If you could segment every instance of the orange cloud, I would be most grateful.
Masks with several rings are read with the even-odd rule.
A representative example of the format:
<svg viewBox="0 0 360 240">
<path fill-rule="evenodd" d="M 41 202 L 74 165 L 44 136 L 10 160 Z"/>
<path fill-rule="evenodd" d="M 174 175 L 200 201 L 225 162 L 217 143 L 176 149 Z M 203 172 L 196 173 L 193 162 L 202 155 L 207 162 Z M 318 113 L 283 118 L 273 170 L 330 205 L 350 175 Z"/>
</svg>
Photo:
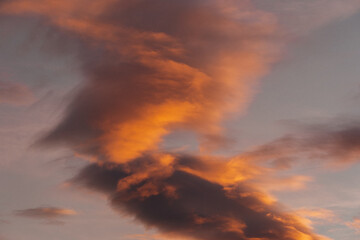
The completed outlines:
<svg viewBox="0 0 360 240">
<path fill-rule="evenodd" d="M 175 1 L 171 3 L 163 0 L 157 0 L 151 4 L 146 1 L 136 1 L 132 2 L 111 0 L 86 3 L 82 0 L 60 2 L 39 0 L 32 2 L 18 0 L 2 4 L 1 11 L 8 14 L 33 14 L 42 15 L 54 26 L 78 38 L 80 42 L 85 75 L 89 76 L 89 81 L 70 108 L 68 115 L 59 127 L 48 136 L 46 142 L 65 141 L 69 143 L 78 151 L 85 153 L 96 148 L 109 161 L 121 163 L 140 156 L 143 152 L 156 150 L 159 143 L 166 134 L 177 128 L 191 129 L 198 133 L 203 142 L 201 149 L 205 151 L 214 145 L 213 136 L 222 135 L 220 125 L 225 113 L 244 109 L 252 94 L 252 90 L 257 78 L 265 74 L 270 64 L 276 60 L 280 45 L 273 40 L 279 34 L 272 14 L 254 9 L 247 0 L 240 4 L 232 2 L 212 1 L 210 5 L 197 1 Z M 79 127 L 74 127 L 73 122 L 79 122 L 84 130 L 80 133 Z M 65 140 L 64 136 L 77 135 Z M 163 10 L 159 11 L 159 4 Z"/>
<path fill-rule="evenodd" d="M 301 216 L 301 217 L 305 218 L 308 223 L 308 225 L 316 224 L 320 224 L 326 222 L 331 222 L 335 221 L 336 218 L 334 212 L 330 210 L 326 209 L 314 209 L 302 208 L 295 211 L 297 215 Z"/>
<path fill-rule="evenodd" d="M 291 176 L 285 177 L 279 177 L 274 173 L 275 175 L 270 174 L 263 176 L 255 178 L 254 181 L 258 187 L 260 187 L 265 190 L 268 191 L 272 192 L 279 191 L 296 191 L 301 190 L 306 188 L 307 183 L 311 182 L 312 178 L 308 176 L 298 175 Z"/>
<path fill-rule="evenodd" d="M 360 218 L 354 218 L 352 222 L 347 222 L 346 225 L 351 228 L 355 230 L 358 233 L 360 233 Z"/>
<path fill-rule="evenodd" d="M 206 156 L 222 134 L 221 122 L 230 112 L 243 112 L 251 98 L 258 78 L 264 75 L 272 63 L 277 60 L 282 44 L 275 14 L 254 8 L 250 1 L 196 0 L 171 1 L 167 0 L 97 0 L 89 2 L 84 0 L 33 0 L 14 0 L 3 3 L 0 8 L 2 14 L 40 15 L 47 25 L 77 43 L 82 70 L 87 80 L 71 104 L 60 124 L 41 140 L 42 144 L 64 143 L 81 155 L 86 156 L 95 162 L 80 172 L 72 181 L 108 195 L 114 208 L 133 216 L 148 227 L 155 227 L 166 234 L 202 240 L 319 240 L 324 238 L 313 233 L 307 221 L 295 214 L 283 211 L 272 196 L 263 191 L 267 177 L 273 176 L 273 169 L 259 166 L 265 154 L 283 158 L 295 152 L 294 148 L 267 148 L 230 159 L 225 159 Z M 204 156 L 197 157 L 164 153 L 158 147 L 166 134 L 178 129 L 191 130 L 197 134 L 201 143 L 199 147 Z M 67 215 L 62 210 L 41 208 L 24 210 L 19 214 L 48 217 Z M 288 179 L 274 178 L 272 184 L 291 180 L 291 189 L 301 188 L 308 179 L 302 175 Z"/>
</svg>

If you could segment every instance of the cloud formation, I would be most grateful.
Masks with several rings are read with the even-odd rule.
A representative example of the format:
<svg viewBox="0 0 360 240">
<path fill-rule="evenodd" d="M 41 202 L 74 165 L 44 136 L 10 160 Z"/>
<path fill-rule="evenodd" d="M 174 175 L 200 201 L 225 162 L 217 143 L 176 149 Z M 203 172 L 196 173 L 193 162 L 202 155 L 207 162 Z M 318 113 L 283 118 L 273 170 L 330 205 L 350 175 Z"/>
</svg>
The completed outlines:
<svg viewBox="0 0 360 240">
<path fill-rule="evenodd" d="M 345 0 L 341 1 L 335 0 L 288 0 L 285 2 L 281 0 L 266 1 L 258 0 L 254 0 L 254 4 L 258 7 L 276 13 L 280 24 L 287 29 L 288 32 L 293 35 L 300 36 L 308 33 L 313 30 L 339 19 L 343 19 L 357 13 L 360 8 L 360 2 L 357 0 Z"/>
<path fill-rule="evenodd" d="M 14 211 L 15 215 L 22 217 L 34 218 L 39 219 L 45 220 L 53 222 L 63 217 L 75 215 L 77 214 L 74 210 L 61 208 L 51 207 L 37 207 L 39 208 L 34 208 L 19 210 Z"/>
<path fill-rule="evenodd" d="M 39 14 L 44 16 L 47 21 L 70 38 L 78 42 L 83 71 L 88 80 L 71 105 L 63 121 L 42 141 L 48 143 L 65 143 L 83 154 L 95 153 L 106 156 L 106 161 L 123 163 L 139 156 L 144 152 L 155 150 L 162 137 L 171 131 L 178 128 L 194 130 L 200 137 L 204 149 L 214 147 L 214 139 L 221 139 L 221 130 L 220 123 L 225 113 L 243 110 L 252 94 L 252 89 L 258 77 L 266 73 L 270 63 L 276 60 L 280 44 L 276 22 L 271 14 L 254 9 L 248 1 L 235 2 L 190 0 L 178 1 L 157 0 L 151 1 L 94 1 L 90 3 L 80 0 L 63 2 L 38 0 L 30 2 L 19 0 L 4 3 L 2 12 L 14 14 Z"/>
<path fill-rule="evenodd" d="M 304 223 L 305 220 L 294 214 L 284 212 L 275 201 L 252 185 L 244 179 L 237 181 L 223 181 L 222 177 L 229 176 L 223 171 L 230 167 L 229 162 L 218 161 L 187 156 L 157 155 L 140 157 L 128 164 L 114 164 L 110 163 L 102 165 L 94 164 L 90 165 L 81 171 L 71 182 L 105 194 L 110 198 L 113 207 L 123 213 L 133 216 L 148 227 L 155 227 L 171 237 L 172 235 L 207 240 L 217 239 L 238 240 L 258 239 L 271 240 L 326 239 L 313 233 Z M 208 163 L 214 161 L 215 169 Z M 217 171 L 225 173 L 217 175 Z M 238 177 L 243 177 L 240 171 Z M 224 168 L 218 170 L 219 165 Z"/>
<path fill-rule="evenodd" d="M 353 132 L 334 131 L 335 138 L 329 138 L 328 131 L 319 132 L 308 138 L 286 137 L 230 160 L 203 156 L 197 157 L 164 153 L 158 147 L 164 136 L 177 129 L 191 130 L 196 133 L 201 143 L 200 150 L 212 149 L 222 138 L 221 121 L 232 111 L 242 112 L 250 99 L 257 79 L 265 74 L 272 63 L 277 60 L 283 41 L 276 14 L 256 8 L 252 1 L 194 0 L 130 0 L 98 0 L 89 2 L 84 0 L 65 0 L 60 2 L 55 0 L 14 0 L 3 2 L 0 12 L 4 14 L 41 16 L 46 26 L 67 40 L 76 42 L 83 73 L 87 80 L 73 100 L 60 124 L 41 140 L 41 145 L 65 144 L 84 157 L 90 159 L 93 163 L 81 171 L 71 182 L 108 195 L 115 209 L 132 216 L 147 226 L 156 228 L 167 234 L 202 240 L 251 240 L 296 240 L 300 239 L 315 240 L 326 239 L 313 233 L 307 222 L 296 214 L 288 212 L 269 195 L 259 190 L 270 170 L 257 164 L 272 158 L 281 167 L 287 166 L 289 158 L 305 153 L 312 157 L 316 152 L 337 158 L 346 156 L 349 162 L 353 161 L 353 156 L 334 148 L 338 146 L 358 149 L 352 145 Z M 17 215 L 49 219 L 66 215 L 61 208 L 37 208 L 17 211 Z M 274 178 L 271 183 L 282 189 L 286 181 L 292 190 L 301 188 L 309 179 L 301 175 L 285 179 Z"/>
<path fill-rule="evenodd" d="M 308 225 L 321 224 L 327 222 L 332 222 L 336 221 L 336 217 L 334 212 L 328 209 L 319 208 L 311 209 L 306 208 L 303 208 L 296 210 L 296 214 L 308 220 Z"/>
<path fill-rule="evenodd" d="M 360 159 L 360 125 L 357 121 L 349 123 L 336 123 L 309 125 L 298 132 L 284 136 L 271 142 L 257 147 L 253 150 L 246 153 L 241 154 L 241 156 L 259 162 L 271 163 L 275 167 L 281 169 L 291 168 L 292 163 L 298 160 L 303 160 L 307 159 L 312 160 L 320 160 L 320 162 L 330 165 L 341 166 L 346 166 L 358 162 Z"/>
</svg>

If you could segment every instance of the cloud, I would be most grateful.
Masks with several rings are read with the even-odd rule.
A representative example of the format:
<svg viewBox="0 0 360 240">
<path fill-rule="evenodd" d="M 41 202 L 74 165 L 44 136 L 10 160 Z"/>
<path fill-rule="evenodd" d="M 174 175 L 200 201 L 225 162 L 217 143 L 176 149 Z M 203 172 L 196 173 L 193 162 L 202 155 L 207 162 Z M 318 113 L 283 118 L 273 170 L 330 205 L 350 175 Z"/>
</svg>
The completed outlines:
<svg viewBox="0 0 360 240">
<path fill-rule="evenodd" d="M 25 85 L 18 83 L 7 81 L 0 81 L 0 104 L 20 105 L 24 105 L 31 104 L 34 100 L 34 98 L 33 94 L 29 88 Z"/>
<path fill-rule="evenodd" d="M 158 156 L 145 156 L 123 165 L 109 163 L 100 165 L 94 164 L 87 166 L 72 180 L 73 184 L 79 185 L 105 194 L 110 198 L 112 206 L 119 211 L 134 217 L 148 227 L 155 228 L 166 234 L 197 239 L 229 239 L 262 239 L 266 240 L 275 239 L 279 240 L 302 239 L 326 239 L 312 233 L 311 229 L 303 223 L 303 219 L 295 215 L 281 210 L 280 206 L 270 197 L 245 180 L 231 183 L 226 181 L 219 184 L 220 177 L 213 173 L 213 169 L 206 164 L 210 161 L 188 156 L 156 155 Z M 219 166 L 228 164 L 225 161 L 219 161 Z"/>
<path fill-rule="evenodd" d="M 360 124 L 356 121 L 349 123 L 341 123 L 317 124 L 305 126 L 301 131 L 284 136 L 271 142 L 257 147 L 253 150 L 243 154 L 241 154 L 242 157 L 251 159 L 260 162 L 266 162 L 270 163 L 277 168 L 289 168 L 294 161 L 301 159 L 319 160 L 329 165 L 338 166 L 346 166 L 358 162 L 360 159 Z"/>
<path fill-rule="evenodd" d="M 343 19 L 359 12 L 360 8 L 360 4 L 358 0 L 345 0 L 341 1 L 333 0 L 289 0 L 285 2 L 281 0 L 266 1 L 258 0 L 254 0 L 255 5 L 260 8 L 275 12 L 281 25 L 285 27 L 289 33 L 299 36 L 303 35 L 332 22 L 338 20 Z M 322 6 L 328 6 L 325 8 Z"/>
<path fill-rule="evenodd" d="M 352 222 L 347 222 L 346 225 L 351 228 L 353 229 L 358 233 L 360 233 L 360 218 L 356 217 L 355 217 Z"/>
<path fill-rule="evenodd" d="M 157 234 L 131 234 L 133 235 L 128 235 L 124 237 L 127 240 L 165 240 L 170 238 L 165 235 Z M 172 236 L 171 239 L 176 240 L 185 240 L 185 238 L 180 237 L 176 237 Z"/>
<path fill-rule="evenodd" d="M 323 224 L 327 222 L 332 222 L 336 221 L 336 217 L 334 212 L 328 209 L 316 208 L 317 209 L 302 208 L 297 210 L 296 209 L 296 214 L 304 218 L 308 219 L 308 223 L 309 225 L 318 224 Z"/>
<path fill-rule="evenodd" d="M 62 224 L 64 223 L 58 219 L 60 219 L 64 217 L 76 215 L 78 213 L 74 211 L 74 210 L 62 208 L 50 207 L 40 207 L 36 208 L 33 208 L 20 210 L 16 210 L 14 211 L 15 215 L 22 217 L 32 218 L 37 219 L 45 220 L 46 223 L 53 224 Z"/>
<path fill-rule="evenodd" d="M 133 216 L 144 225 L 158 229 L 166 234 L 198 239 L 211 239 L 241 240 L 254 239 L 271 240 L 326 239 L 313 233 L 304 220 L 295 213 L 289 213 L 268 194 L 262 191 L 260 187 L 270 189 L 270 184 L 266 187 L 265 180 L 278 185 L 274 190 L 281 190 L 287 180 L 291 182 L 290 188 L 294 190 L 302 188 L 309 179 L 305 176 L 295 176 L 281 179 L 274 176 L 273 169 L 259 165 L 270 158 L 280 168 L 286 168 L 294 155 L 307 154 L 311 157 L 318 153 L 336 158 L 347 156 L 349 163 L 355 158 L 332 146 L 345 146 L 352 150 L 352 133 L 334 131 L 337 138 L 330 138 L 325 131 L 301 138 L 289 136 L 232 159 L 219 159 L 207 156 L 210 150 L 223 142 L 221 122 L 232 112 L 243 112 L 251 99 L 258 79 L 266 73 L 271 65 L 278 59 L 285 41 L 277 13 L 258 8 L 251 1 L 195 0 L 134 0 L 130 1 L 114 0 L 65 0 L 60 2 L 55 0 L 15 0 L 4 2 L 0 8 L 2 14 L 41 16 L 45 25 L 64 39 L 75 42 L 78 47 L 78 55 L 86 81 L 68 108 L 64 117 L 56 127 L 39 142 L 43 146 L 64 144 L 94 163 L 81 171 L 71 182 L 105 194 L 110 198 L 112 206 L 119 211 Z M 198 157 L 162 153 L 159 144 L 166 135 L 178 129 L 189 130 L 197 135 L 203 157 Z M 23 216 L 51 219 L 64 215 L 58 208 L 38 208 L 17 211 Z M 59 41 L 62 48 L 66 41 Z"/>
<path fill-rule="evenodd" d="M 64 143 L 83 155 L 105 155 L 107 161 L 122 163 L 140 156 L 143 152 L 156 150 L 163 137 L 175 129 L 191 130 L 198 134 L 204 150 L 221 144 L 222 129 L 220 125 L 225 113 L 244 110 L 252 94 L 252 87 L 256 85 L 256 79 L 265 74 L 271 64 L 277 59 L 282 41 L 278 39 L 279 33 L 273 14 L 255 10 L 248 1 L 235 2 L 190 0 L 178 1 L 157 0 L 151 1 L 94 1 L 90 4 L 81 0 L 63 2 L 38 0 L 30 2 L 18 0 L 4 3 L 0 11 L 9 14 L 38 14 L 47 19 L 47 25 L 51 25 L 69 39 L 76 41 L 79 47 L 79 56 L 84 74 L 88 80 L 68 109 L 67 113 L 62 122 L 42 141 L 47 144 Z"/>
<path fill-rule="evenodd" d="M 264 174 L 255 178 L 252 182 L 256 183 L 257 186 L 261 188 L 270 192 L 287 191 L 295 191 L 302 190 L 306 188 L 307 184 L 313 180 L 311 177 L 307 176 L 299 175 L 295 175 L 282 177 L 276 176 L 277 172 L 272 173 L 274 174 Z"/>
</svg>

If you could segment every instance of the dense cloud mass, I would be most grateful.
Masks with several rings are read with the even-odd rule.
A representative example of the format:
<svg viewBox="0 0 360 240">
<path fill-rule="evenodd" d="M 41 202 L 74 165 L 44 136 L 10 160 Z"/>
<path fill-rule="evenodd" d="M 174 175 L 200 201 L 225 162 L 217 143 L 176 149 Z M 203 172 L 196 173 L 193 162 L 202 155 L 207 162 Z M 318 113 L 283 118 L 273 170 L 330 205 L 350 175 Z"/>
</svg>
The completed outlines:
<svg viewBox="0 0 360 240">
<path fill-rule="evenodd" d="M 137 159 L 126 165 L 110 164 L 101 165 L 96 164 L 90 165 L 80 172 L 73 182 L 94 190 L 102 192 L 108 195 L 114 208 L 131 215 L 141 222 L 150 227 L 156 227 L 166 234 L 183 236 L 198 239 L 214 239 L 243 240 L 252 239 L 275 240 L 326 239 L 311 233 L 310 229 L 303 223 L 303 219 L 295 215 L 282 212 L 277 204 L 260 191 L 245 181 L 234 182 L 233 184 L 221 184 L 215 181 L 223 175 L 214 176 L 214 172 L 220 165 L 226 165 L 226 162 L 213 162 L 218 165 L 213 170 L 208 164 L 211 160 L 185 156 L 157 155 L 159 156 L 147 156 Z M 209 176 L 206 180 L 203 176 Z"/>
</svg>

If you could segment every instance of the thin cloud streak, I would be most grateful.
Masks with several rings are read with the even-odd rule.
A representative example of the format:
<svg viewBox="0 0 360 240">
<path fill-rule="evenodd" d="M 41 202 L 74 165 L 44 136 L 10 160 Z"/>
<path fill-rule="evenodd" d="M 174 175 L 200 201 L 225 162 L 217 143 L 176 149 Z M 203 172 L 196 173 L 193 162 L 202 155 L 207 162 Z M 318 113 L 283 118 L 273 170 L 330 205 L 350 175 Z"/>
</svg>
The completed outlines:
<svg viewBox="0 0 360 240">
<path fill-rule="evenodd" d="M 345 167 L 358 162 L 360 159 L 360 124 L 356 121 L 349 123 L 336 123 L 309 125 L 302 129 L 302 131 L 286 135 L 271 142 L 254 148 L 253 150 L 240 154 L 241 157 L 264 163 L 269 163 L 274 167 L 280 169 L 287 169 L 291 168 L 293 164 L 301 160 L 302 161 L 306 159 L 311 160 L 318 160 L 320 164 L 324 164 L 330 166 L 341 167 L 341 166 Z"/>
<path fill-rule="evenodd" d="M 75 215 L 77 214 L 74 210 L 61 208 L 51 207 L 40 207 L 36 208 L 33 208 L 20 210 L 16 210 L 14 211 L 15 215 L 22 217 L 35 218 L 48 220 L 52 220 L 63 217 Z"/>
</svg>

